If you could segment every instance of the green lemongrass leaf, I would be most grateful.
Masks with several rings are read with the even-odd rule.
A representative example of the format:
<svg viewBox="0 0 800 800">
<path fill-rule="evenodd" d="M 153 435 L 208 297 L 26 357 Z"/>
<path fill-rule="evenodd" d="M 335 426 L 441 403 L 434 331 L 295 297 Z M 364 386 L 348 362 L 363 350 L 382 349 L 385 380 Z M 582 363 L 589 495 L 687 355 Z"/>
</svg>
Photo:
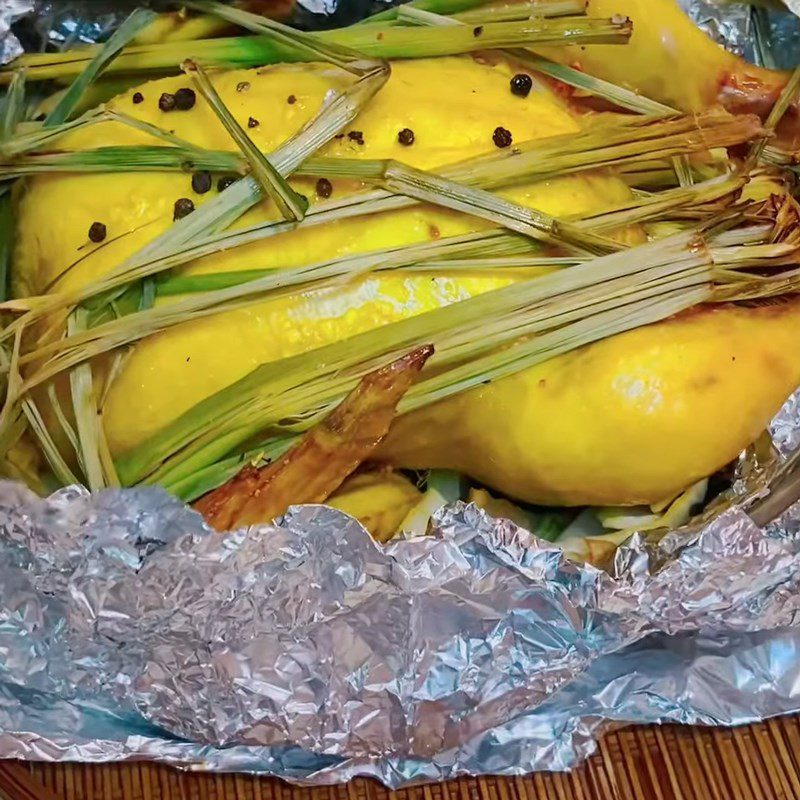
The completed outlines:
<svg viewBox="0 0 800 800">
<path fill-rule="evenodd" d="M 79 458 L 86 480 L 87 485 L 92 491 L 104 488 L 107 484 L 100 456 L 99 431 L 99 421 L 93 383 L 92 368 L 89 363 L 78 365 L 70 374 L 70 386 L 79 447 Z M 76 335 L 77 331 L 85 329 L 87 312 L 82 309 L 76 309 L 70 316 L 68 324 L 68 335 Z"/>
<path fill-rule="evenodd" d="M 34 130 L 19 133 L 7 140 L 0 142 L 0 153 L 5 157 L 12 156 L 50 146 L 52 142 L 66 133 L 80 129 L 89 125 L 95 124 L 105 119 L 105 112 L 101 107 L 89 111 L 75 119 L 47 129 L 37 124 Z"/>
<path fill-rule="evenodd" d="M 463 12 L 487 4 L 487 0 L 414 0 L 406 5 L 420 10 L 443 15 L 448 15 Z M 374 14 L 355 24 L 359 26 L 373 25 L 380 22 L 387 22 L 397 19 L 400 5 Z"/>
<path fill-rule="evenodd" d="M 38 441 L 42 452 L 48 464 L 56 478 L 62 486 L 77 485 L 81 483 L 64 459 L 52 438 L 48 429 L 35 404 L 29 397 L 22 401 L 21 407 L 29 427 Z"/>
<path fill-rule="evenodd" d="M 79 440 L 74 428 L 67 418 L 57 394 L 56 386 L 52 383 L 47 385 L 47 396 L 53 413 L 61 429 L 65 435 L 69 443 L 76 458 L 80 459 L 81 450 Z"/>
<path fill-rule="evenodd" d="M 767 143 L 769 136 L 773 134 L 785 114 L 800 94 L 800 66 L 798 66 L 792 74 L 767 118 L 764 125 L 765 136 L 753 145 L 744 166 L 745 171 L 751 170 L 760 158 Z"/>
<path fill-rule="evenodd" d="M 25 105 L 25 69 L 15 70 L 3 103 L 2 112 L 2 120 L 0 126 L 0 140 L 6 141 L 14 135 L 16 128 L 23 116 Z"/>
<path fill-rule="evenodd" d="M 484 4 L 472 9 L 456 12 L 453 16 L 459 21 L 471 24 L 519 20 L 535 17 L 549 17 L 581 15 L 586 12 L 588 0 L 523 0 L 523 2 L 507 2 Z M 401 12 L 407 6 L 400 6 L 397 11 Z"/>
<path fill-rule="evenodd" d="M 257 269 L 193 275 L 168 275 L 163 279 L 156 282 L 156 293 L 159 298 L 199 292 L 206 292 L 233 287 L 271 275 L 277 272 L 273 267 L 263 269 Z"/>
<path fill-rule="evenodd" d="M 47 116 L 43 123 L 43 127 L 50 128 L 63 124 L 70 117 L 87 87 L 101 74 L 136 34 L 156 18 L 156 13 L 137 7 L 99 49 L 55 107 Z"/>
<path fill-rule="evenodd" d="M 285 179 L 257 147 L 235 119 L 214 88 L 211 82 L 201 67 L 193 62 L 187 60 L 182 66 L 185 72 L 191 76 L 205 99 L 249 163 L 253 175 L 263 190 L 273 199 L 282 215 L 286 219 L 299 221 L 303 218 L 308 207 L 308 200 L 293 190 Z"/>
<path fill-rule="evenodd" d="M 656 116 L 663 116 L 676 113 L 675 109 L 635 92 L 568 66 L 559 64 L 544 57 L 536 55 L 524 50 L 515 49 L 510 51 L 511 55 L 529 69 L 554 79 L 625 109 L 641 114 Z"/>
<path fill-rule="evenodd" d="M 692 186 L 694 179 L 688 156 L 677 156 L 672 159 L 673 167 L 680 187 L 686 188 Z"/>
<path fill-rule="evenodd" d="M 7 193 L 0 196 L 0 300 L 4 300 L 8 297 L 12 258 L 16 228 L 14 220 L 14 207 L 11 195 Z"/>
<path fill-rule="evenodd" d="M 265 466 L 283 455 L 298 441 L 299 436 L 289 436 L 282 439 L 269 441 L 255 448 L 247 449 L 230 457 L 215 462 L 210 465 L 172 483 L 168 480 L 161 484 L 169 492 L 185 502 L 191 502 L 231 479 L 246 465 L 251 465 L 257 468 Z"/>
<path fill-rule="evenodd" d="M 583 17 L 578 18 L 534 19 L 517 22 L 504 22 L 485 24 L 476 36 L 470 26 L 440 28 L 369 25 L 357 26 L 308 34 L 324 43 L 340 45 L 371 58 L 418 58 L 458 54 L 488 49 L 576 44 L 626 44 L 633 28 L 628 20 Z M 290 46 L 266 36 L 247 36 L 194 41 L 191 50 L 193 60 L 205 67 L 247 68 L 286 62 L 303 62 L 317 59 L 304 55 L 294 44 Z M 172 70 L 186 58 L 186 42 L 168 42 L 126 48 L 107 69 L 107 74 L 118 73 L 155 72 Z M 96 51 L 95 45 L 74 52 L 22 55 L 15 63 L 26 68 L 29 81 L 66 77 L 78 73 Z M 0 69 L 0 84 L 10 81 L 10 71 Z"/>
<path fill-rule="evenodd" d="M 39 173 L 62 172 L 98 172 L 171 171 L 191 172 L 201 170 L 245 173 L 247 162 L 236 153 L 160 146 L 107 146 L 93 149 L 35 154 L 19 157 L 0 164 L 0 178 L 13 178 Z"/>
<path fill-rule="evenodd" d="M 113 109 L 106 109 L 105 114 L 106 120 L 117 121 L 128 126 L 148 134 L 156 138 L 167 142 L 176 147 L 188 150 L 203 150 L 203 148 L 199 148 L 187 140 L 177 136 L 169 131 L 123 112 Z"/>
<path fill-rule="evenodd" d="M 620 244 L 606 238 L 577 228 L 568 222 L 556 219 L 542 212 L 507 201 L 485 190 L 463 185 L 394 161 L 387 161 L 383 170 L 382 185 L 391 192 L 411 196 L 420 201 L 427 202 L 483 218 L 509 229 L 548 243 L 562 243 L 595 253 L 611 252 L 623 248 Z"/>
<path fill-rule="evenodd" d="M 355 74 L 363 74 L 363 70 L 359 65 L 359 61 L 363 62 L 362 54 L 334 43 L 330 43 L 264 16 L 212 0 L 188 0 L 187 6 L 217 16 L 252 32 L 266 34 L 289 47 L 297 48 L 308 59 L 314 61 L 326 61 Z"/>
</svg>

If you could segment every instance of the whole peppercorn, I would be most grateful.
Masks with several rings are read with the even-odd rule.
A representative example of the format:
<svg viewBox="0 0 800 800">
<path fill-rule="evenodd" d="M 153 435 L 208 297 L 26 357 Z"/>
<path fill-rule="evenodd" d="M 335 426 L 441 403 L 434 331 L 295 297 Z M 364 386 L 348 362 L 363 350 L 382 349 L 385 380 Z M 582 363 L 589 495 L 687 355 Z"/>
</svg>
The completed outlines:
<svg viewBox="0 0 800 800">
<path fill-rule="evenodd" d="M 294 94 L 290 94 L 287 99 L 288 104 L 292 105 L 296 103 L 297 99 L 295 95 Z"/>
<path fill-rule="evenodd" d="M 169 112 L 175 109 L 176 103 L 175 95 L 165 92 L 161 94 L 158 103 L 159 109 L 164 112 Z"/>
<path fill-rule="evenodd" d="M 518 73 L 510 80 L 510 87 L 512 94 L 521 97 L 527 97 L 532 89 L 533 81 L 529 75 L 522 73 Z"/>
<path fill-rule="evenodd" d="M 316 193 L 319 198 L 326 199 L 332 196 L 333 188 L 332 183 L 326 178 L 320 178 L 316 184 Z"/>
<path fill-rule="evenodd" d="M 196 93 L 190 88 L 185 87 L 177 90 L 174 96 L 175 100 L 175 109 L 184 111 L 194 107 L 196 100 Z"/>
<path fill-rule="evenodd" d="M 414 131 L 408 128 L 405 128 L 398 132 L 398 142 L 402 145 L 406 146 L 410 146 L 414 144 L 415 138 Z"/>
<path fill-rule="evenodd" d="M 180 198 L 174 202 L 173 220 L 181 219 L 187 216 L 196 209 L 192 200 L 188 198 Z"/>
<path fill-rule="evenodd" d="M 95 243 L 101 242 L 106 238 L 107 232 L 106 225 L 100 222 L 94 221 L 89 228 L 88 235 L 89 240 Z"/>
<path fill-rule="evenodd" d="M 196 172 L 192 175 L 191 184 L 193 191 L 199 194 L 203 194 L 209 191 L 212 185 L 212 179 L 210 173 L 204 170 Z"/>
<path fill-rule="evenodd" d="M 248 118 L 247 126 L 252 129 L 258 127 L 260 123 L 259 122 L 259 121 L 252 116 Z"/>
<path fill-rule="evenodd" d="M 132 98 L 132 102 L 135 104 L 139 104 L 143 102 L 144 98 L 142 93 L 137 91 L 133 94 Z"/>
<path fill-rule="evenodd" d="M 238 179 L 234 176 L 223 176 L 218 179 L 217 185 L 217 189 L 220 193 L 225 190 Z"/>
<path fill-rule="evenodd" d="M 482 35 L 483 31 L 483 26 L 478 26 L 473 29 L 473 36 L 477 38 L 478 37 Z"/>
<path fill-rule="evenodd" d="M 509 147 L 512 143 L 512 133 L 503 127 L 497 127 L 494 131 L 492 139 L 495 145 L 499 148 L 504 148 Z"/>
</svg>

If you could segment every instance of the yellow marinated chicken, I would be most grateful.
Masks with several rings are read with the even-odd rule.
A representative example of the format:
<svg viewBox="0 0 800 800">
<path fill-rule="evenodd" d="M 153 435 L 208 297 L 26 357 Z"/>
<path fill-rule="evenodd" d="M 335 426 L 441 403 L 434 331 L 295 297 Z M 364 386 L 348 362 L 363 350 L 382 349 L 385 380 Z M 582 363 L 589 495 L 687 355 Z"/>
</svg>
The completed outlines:
<svg viewBox="0 0 800 800">
<path fill-rule="evenodd" d="M 726 464 L 752 442 L 800 380 L 800 301 L 792 299 L 772 306 L 708 306 L 585 347 L 397 419 L 377 458 L 392 467 L 456 469 L 507 495 L 532 503 L 620 505 L 663 502 Z M 332 288 L 297 291 L 172 327 L 138 342 L 123 362 L 104 402 L 103 425 L 111 456 L 121 458 L 192 407 L 266 363 L 309 350 L 543 273 L 538 270 L 375 274 Z M 538 83 L 525 98 L 508 89 L 517 68 L 503 60 L 466 56 L 393 62 L 390 79 L 345 132 L 321 150 L 319 155 L 396 160 L 427 170 L 497 150 L 495 130 L 502 127 L 515 142 L 574 132 L 591 123 Z M 17 297 L 86 285 L 108 272 L 172 225 L 177 200 L 198 207 L 219 191 L 215 177 L 210 191 L 195 191 L 187 173 L 119 173 L 94 175 L 57 173 L 30 178 L 19 194 L 13 284 Z M 286 233 L 203 258 L 181 268 L 181 275 L 196 275 L 269 268 L 286 269 L 346 255 L 459 235 L 489 228 L 487 221 L 423 204 L 410 208 L 343 220 Z M 217 92 L 257 146 L 268 154 L 310 120 L 331 90 L 345 87 L 341 73 L 321 65 L 279 65 L 211 74 Z M 501 196 L 560 218 L 589 216 L 631 198 L 626 183 L 603 171 L 517 185 L 501 191 Z M 185 76 L 144 83 L 112 101 L 111 106 L 205 148 L 236 149 L 213 112 L 199 96 L 191 110 L 163 112 L 158 99 L 191 83 Z M 153 142 L 146 134 L 114 122 L 104 122 L 62 137 L 59 144 L 71 149 Z M 291 183 L 313 202 L 355 191 L 353 182 L 334 179 L 327 185 L 299 178 Z M 398 521 L 413 502 L 416 490 L 383 486 Z M 278 217 L 274 206 L 265 201 L 242 217 L 236 227 Z M 358 508 L 358 485 L 350 483 L 340 491 L 340 508 Z M 599 46 L 583 51 L 587 72 L 603 57 Z M 683 104 L 692 110 L 715 100 L 703 91 Z M 641 12 L 644 0 L 622 0 L 620 11 Z M 633 244 L 644 239 L 639 228 L 615 234 Z M 677 95 L 661 86 L 654 98 L 671 103 Z M 105 240 L 89 241 L 94 223 L 104 226 Z M 641 39 L 632 51 L 635 64 L 651 39 Z M 597 14 L 607 13 L 604 0 L 591 0 Z M 370 504 L 369 518 L 379 519 L 380 511 Z M 609 66 L 606 77 L 616 77 L 619 66 Z M 680 13 L 665 0 L 668 15 Z M 386 536 L 385 520 L 375 526 Z"/>
</svg>

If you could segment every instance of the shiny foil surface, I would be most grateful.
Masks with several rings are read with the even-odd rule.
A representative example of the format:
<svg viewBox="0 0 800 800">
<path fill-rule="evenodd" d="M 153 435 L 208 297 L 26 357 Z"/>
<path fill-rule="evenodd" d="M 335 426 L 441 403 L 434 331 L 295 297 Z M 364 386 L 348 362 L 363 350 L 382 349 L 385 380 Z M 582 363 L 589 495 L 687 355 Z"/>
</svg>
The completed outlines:
<svg viewBox="0 0 800 800">
<path fill-rule="evenodd" d="M 800 392 L 788 401 L 771 426 L 774 456 L 742 455 L 732 493 L 716 504 L 714 514 L 654 541 L 635 534 L 604 569 L 568 560 L 556 546 L 465 503 L 437 512 L 429 536 L 376 545 L 357 522 L 324 505 L 293 508 L 277 522 L 222 536 L 209 532 L 198 515 L 157 488 L 90 493 L 73 487 L 42 500 L 17 484 L 0 483 L 0 758 L 90 761 L 149 759 L 197 770 L 258 772 L 305 784 L 337 783 L 365 774 L 394 787 L 466 774 L 515 775 L 537 770 L 568 770 L 596 749 L 597 739 L 609 724 L 663 722 L 730 726 L 800 709 L 800 503 L 761 528 L 746 511 L 800 445 Z M 54 43 L 65 32 L 92 39 L 89 22 L 61 6 L 63 32 L 47 31 Z M 709 16 L 732 48 L 751 18 L 736 22 Z M 0 0 L 1 16 L 15 5 Z"/>
</svg>

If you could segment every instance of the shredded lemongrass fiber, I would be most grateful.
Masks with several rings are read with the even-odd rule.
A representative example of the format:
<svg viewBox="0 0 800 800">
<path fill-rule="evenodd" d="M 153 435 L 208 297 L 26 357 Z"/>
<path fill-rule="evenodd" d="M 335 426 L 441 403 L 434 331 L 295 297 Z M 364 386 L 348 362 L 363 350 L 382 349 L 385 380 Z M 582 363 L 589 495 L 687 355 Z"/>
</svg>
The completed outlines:
<svg viewBox="0 0 800 800">
<path fill-rule="evenodd" d="M 524 179 L 540 179 L 608 165 L 630 164 L 637 159 L 651 159 L 655 154 L 667 157 L 682 152 L 696 152 L 708 146 L 727 146 L 748 141 L 760 131 L 760 124 L 755 117 L 733 117 L 723 112 L 711 112 L 706 115 L 661 119 L 634 117 L 598 126 L 594 129 L 520 144 L 516 153 L 481 156 L 443 168 L 438 172 L 443 178 L 483 188 L 494 188 Z M 268 221 L 247 228 L 202 235 L 206 224 L 196 227 L 197 234 L 178 238 L 173 233 L 177 226 L 195 220 L 211 204 L 207 204 L 161 236 L 165 243 L 163 255 L 142 251 L 112 273 L 82 289 L 14 302 L 14 309 L 30 305 L 29 322 L 55 309 L 85 301 L 143 277 L 170 269 L 190 260 L 294 229 L 294 223 Z M 302 224 L 306 226 L 395 209 L 414 204 L 418 200 L 379 190 L 347 196 L 316 205 L 309 210 Z M 386 161 L 322 159 L 314 157 L 297 172 L 378 179 L 385 169 Z M 240 181 L 213 202 L 222 202 L 233 191 L 235 201 L 247 209 L 252 201 L 253 185 Z"/>
<path fill-rule="evenodd" d="M 649 293 L 660 281 L 678 279 L 688 270 L 687 277 L 703 286 L 702 299 L 712 297 L 709 251 L 696 247 L 696 231 L 588 262 L 532 281 L 525 281 L 359 335 L 307 353 L 264 365 L 243 379 L 196 406 L 151 440 L 122 458 L 118 466 L 123 482 L 142 480 L 168 458 L 175 457 L 181 464 L 173 463 L 168 469 L 190 470 L 206 465 L 259 431 L 272 429 L 282 420 L 318 411 L 340 396 L 342 387 L 366 370 L 420 339 L 437 343 L 436 372 L 454 360 L 459 361 L 555 325 L 553 318 L 583 314 L 573 292 L 583 292 L 582 299 L 592 307 L 600 296 L 613 304 L 626 304 L 633 287 Z M 202 430 L 209 419 L 215 419 L 215 437 L 204 437 Z M 533 311 L 549 299 L 551 305 L 537 318 Z M 484 335 L 495 319 L 499 320 L 495 335 Z M 695 286 L 690 305 L 700 302 Z M 476 380 L 487 377 L 481 371 Z"/>
</svg>

